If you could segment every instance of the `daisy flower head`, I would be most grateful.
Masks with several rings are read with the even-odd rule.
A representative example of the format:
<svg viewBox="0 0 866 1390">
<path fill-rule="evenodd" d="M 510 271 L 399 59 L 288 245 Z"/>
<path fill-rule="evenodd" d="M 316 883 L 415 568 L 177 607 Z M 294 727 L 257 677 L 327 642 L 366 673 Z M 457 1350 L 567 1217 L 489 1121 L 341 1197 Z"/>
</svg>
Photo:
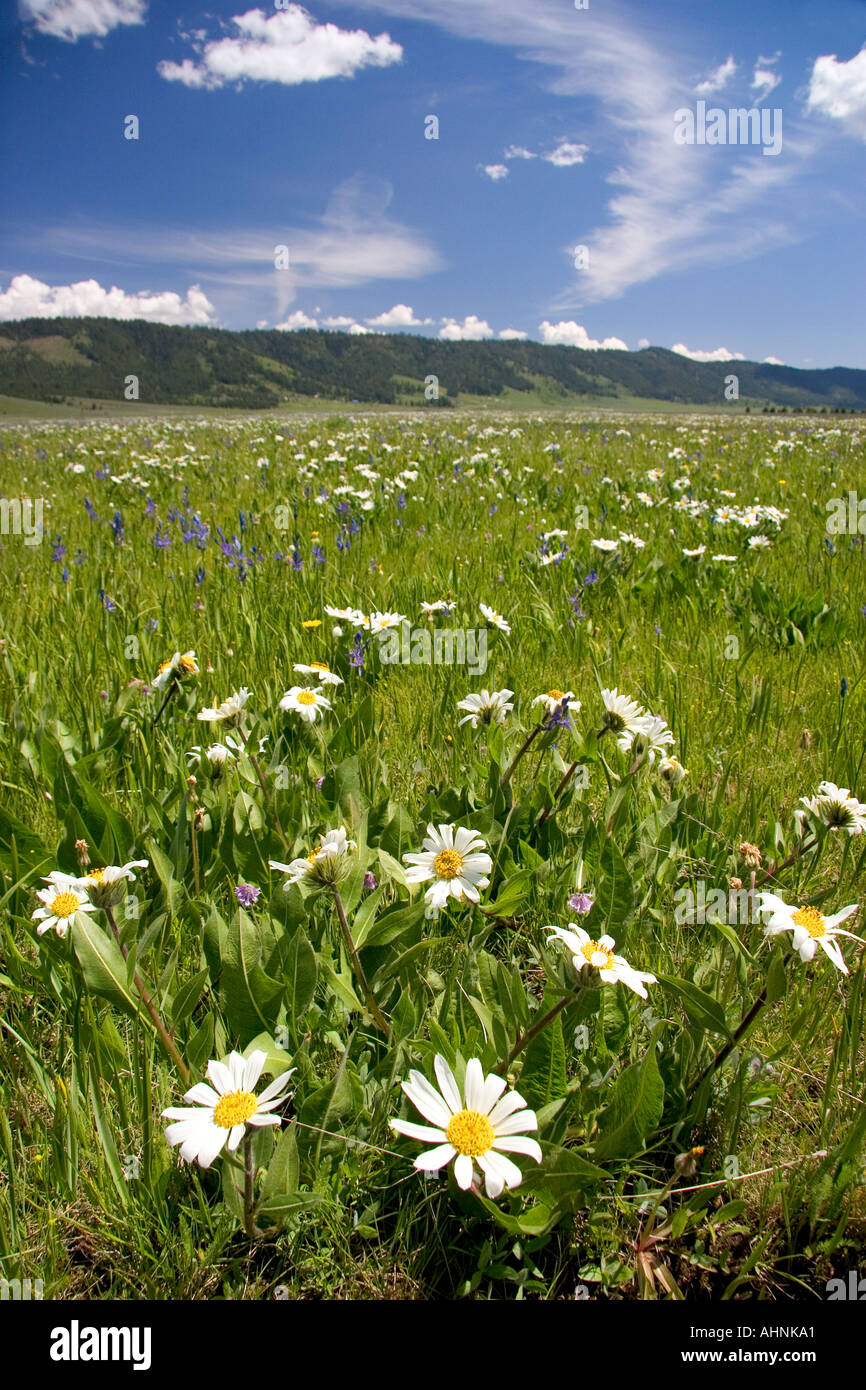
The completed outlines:
<svg viewBox="0 0 866 1390">
<path fill-rule="evenodd" d="M 143 869 L 149 867 L 149 860 L 130 861 L 122 866 L 91 867 L 85 875 L 74 881 L 76 890 L 85 893 L 94 906 L 101 908 L 112 908 L 122 901 L 126 894 L 128 882 L 135 882 L 136 876 L 133 869 Z"/>
<path fill-rule="evenodd" d="M 487 888 L 493 860 L 486 851 L 486 843 L 474 830 L 442 824 L 437 829 L 432 823 L 427 826 L 427 835 L 423 841 L 421 853 L 403 854 L 403 862 L 411 866 L 406 872 L 406 880 L 409 884 L 433 881 L 425 893 L 428 917 L 436 915 L 446 904 L 449 896 L 461 901 L 476 903 L 480 900 L 480 889 Z"/>
<path fill-rule="evenodd" d="M 658 769 L 660 776 L 671 786 L 678 786 L 689 773 L 676 758 L 671 756 L 661 758 Z"/>
<path fill-rule="evenodd" d="M 205 748 L 196 745 L 186 755 L 190 766 L 198 764 L 202 767 L 206 762 L 208 771 L 213 780 L 218 780 L 224 773 L 228 764 L 234 761 L 244 751 L 243 744 L 227 735 L 224 742 L 217 742 Z"/>
<path fill-rule="evenodd" d="M 187 1162 L 197 1161 L 201 1168 L 209 1168 L 225 1147 L 234 1153 L 249 1128 L 279 1125 L 281 1117 L 271 1112 L 287 1098 L 282 1094 L 296 1068 L 292 1068 L 271 1082 L 258 1097 L 253 1093 L 267 1059 L 265 1051 L 253 1051 L 247 1060 L 235 1051 L 231 1053 L 227 1065 L 215 1059 L 208 1062 L 207 1073 L 211 1083 L 199 1082 L 186 1092 L 183 1098 L 192 1105 L 166 1108 L 161 1116 L 174 1122 L 166 1127 L 166 1138 L 171 1146 L 180 1145 L 180 1156 Z"/>
<path fill-rule="evenodd" d="M 287 875 L 283 890 L 287 891 L 294 885 L 302 882 L 321 886 L 335 886 L 345 878 L 350 866 L 350 850 L 357 851 L 357 842 L 348 839 L 345 827 L 341 826 L 335 830 L 330 830 L 320 837 L 320 846 L 305 857 L 299 857 L 287 864 L 276 861 L 269 861 L 269 868 Z"/>
<path fill-rule="evenodd" d="M 627 731 L 639 732 L 642 728 L 646 716 L 644 709 L 634 701 L 624 695 L 619 694 L 617 688 L 601 690 L 601 696 L 606 709 L 603 719 L 603 727 L 615 733 Z"/>
<path fill-rule="evenodd" d="M 40 922 L 35 931 L 41 936 L 53 927 L 59 937 L 65 938 L 78 913 L 89 913 L 95 911 L 95 904 L 90 901 L 85 891 L 77 887 L 79 880 L 59 873 L 53 873 L 48 888 L 38 891 L 37 896 L 42 905 L 32 913 L 31 920 Z"/>
<path fill-rule="evenodd" d="M 648 758 L 650 763 L 654 763 L 657 751 L 664 753 L 666 747 L 676 742 L 674 736 L 660 716 L 648 715 L 639 721 L 638 727 L 624 729 L 616 741 L 623 752 L 632 752 L 636 759 Z"/>
<path fill-rule="evenodd" d="M 382 612 L 374 611 L 369 615 L 368 626 L 372 632 L 381 632 L 398 627 L 407 620 L 405 615 L 395 612 Z"/>
<path fill-rule="evenodd" d="M 759 912 L 766 918 L 765 935 L 770 937 L 789 930 L 793 932 L 792 943 L 803 962 L 812 961 L 819 945 L 837 969 L 844 974 L 849 973 L 836 938 L 845 937 L 862 943 L 863 939 L 840 929 L 840 924 L 858 911 L 858 904 L 852 904 L 829 916 L 824 916 L 814 906 L 786 904 L 777 894 L 762 892 L 757 895 Z"/>
<path fill-rule="evenodd" d="M 483 1174 L 487 1195 L 495 1201 L 505 1189 L 512 1190 L 521 1184 L 523 1176 L 519 1167 L 507 1155 L 512 1152 L 542 1162 L 542 1148 L 525 1131 L 537 1131 L 537 1118 L 517 1091 L 506 1092 L 506 1080 L 491 1073 L 485 1078 L 480 1061 L 474 1057 L 467 1062 L 463 1095 L 445 1058 L 438 1054 L 433 1061 L 438 1089 L 420 1072 L 411 1070 L 409 1081 L 401 1083 L 403 1091 L 428 1124 L 424 1125 L 401 1119 L 392 1119 L 389 1126 L 397 1133 L 433 1146 L 416 1157 L 414 1167 L 422 1171 L 437 1171 L 454 1161 L 454 1176 L 460 1189 L 467 1190 L 482 1178 L 476 1172 L 476 1164 Z"/>
<path fill-rule="evenodd" d="M 683 555 L 688 558 L 698 558 L 706 552 L 706 546 L 702 544 L 697 547 L 692 549 L 683 547 L 682 551 Z"/>
<path fill-rule="evenodd" d="M 369 620 L 362 610 L 350 607 L 338 608 L 326 605 L 325 610 L 326 614 L 342 622 L 347 622 L 356 628 L 362 628 L 369 625 Z"/>
<path fill-rule="evenodd" d="M 231 728 L 239 728 L 242 724 L 244 716 L 244 710 L 251 693 L 246 687 L 242 687 L 239 691 L 235 692 L 228 698 L 215 707 L 204 708 L 196 715 L 199 721 L 215 723 L 224 723 Z"/>
<path fill-rule="evenodd" d="M 320 687 L 312 688 L 305 686 L 293 686 L 282 698 L 279 703 L 279 708 L 284 711 L 293 711 L 297 713 L 307 722 L 314 723 L 317 718 L 321 717 L 324 711 L 332 708 L 330 702 L 324 695 Z"/>
<path fill-rule="evenodd" d="M 483 603 L 479 603 L 479 607 L 481 612 L 488 624 L 493 625 L 507 634 L 511 633 L 511 626 L 498 611 Z"/>
<path fill-rule="evenodd" d="M 477 694 L 472 693 L 457 703 L 457 708 L 469 711 L 458 723 L 458 727 L 469 721 L 474 729 L 480 724 L 504 724 L 507 715 L 513 708 L 510 698 L 514 692 L 508 689 L 490 692 L 485 689 Z"/>
<path fill-rule="evenodd" d="M 592 547 L 604 552 L 610 553 L 618 550 L 620 544 L 620 540 L 601 538 L 593 539 L 591 543 Z"/>
<path fill-rule="evenodd" d="M 646 984 L 656 983 L 656 976 L 633 969 L 624 958 L 614 953 L 615 941 L 605 934 L 595 940 L 580 926 L 573 924 L 573 931 L 552 925 L 545 928 L 562 941 L 572 955 L 572 963 L 575 970 L 580 972 L 587 967 L 597 970 L 602 981 L 610 984 L 621 982 L 643 999 L 647 999 Z"/>
<path fill-rule="evenodd" d="M 429 620 L 440 613 L 446 615 L 452 612 L 455 605 L 447 600 L 442 600 L 431 602 L 422 601 L 420 606 L 421 610 L 421 616 Z"/>
<path fill-rule="evenodd" d="M 839 787 L 834 783 L 824 780 L 819 784 L 817 796 L 810 798 L 801 798 L 802 803 L 813 817 L 830 829 L 845 829 L 851 836 L 866 833 L 866 804 L 861 803 L 848 789 Z"/>
<path fill-rule="evenodd" d="M 569 714 L 579 711 L 581 707 L 581 702 L 575 699 L 572 691 L 564 691 L 553 689 L 535 697 L 531 702 L 531 707 L 541 703 L 548 714 L 555 714 L 566 701 Z"/>
<path fill-rule="evenodd" d="M 330 669 L 326 663 L 319 661 L 314 661 L 308 664 L 299 663 L 293 664 L 293 670 L 302 674 L 315 676 L 321 685 L 329 685 L 338 686 L 343 684 L 342 678 Z"/>
<path fill-rule="evenodd" d="M 183 653 L 175 652 L 172 657 L 160 664 L 157 674 L 149 684 L 156 690 L 162 690 L 172 683 L 180 683 L 189 678 L 199 674 L 199 668 L 197 664 L 194 650 Z"/>
</svg>

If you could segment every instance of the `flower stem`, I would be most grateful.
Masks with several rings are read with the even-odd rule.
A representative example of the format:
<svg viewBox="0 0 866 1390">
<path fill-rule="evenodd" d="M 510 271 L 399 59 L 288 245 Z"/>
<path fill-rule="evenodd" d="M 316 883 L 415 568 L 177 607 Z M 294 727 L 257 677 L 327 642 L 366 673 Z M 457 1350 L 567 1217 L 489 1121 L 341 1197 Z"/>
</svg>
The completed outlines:
<svg viewBox="0 0 866 1390">
<path fill-rule="evenodd" d="M 254 1184 L 255 1170 L 252 1143 L 252 1133 L 248 1131 L 244 1140 L 244 1225 L 247 1236 L 251 1239 L 255 1239 L 258 1234 L 255 1222 Z"/>
<path fill-rule="evenodd" d="M 501 1065 L 507 1069 L 523 1049 L 570 1003 L 577 997 L 573 994 L 567 994 L 560 999 L 545 1015 L 518 1037 L 514 1045 Z"/>
<path fill-rule="evenodd" d="M 337 914 L 347 950 L 350 956 L 355 974 L 376 1024 L 386 1037 L 391 1037 L 391 1029 L 375 1000 L 367 980 L 353 939 L 344 908 L 338 889 L 334 887 L 333 894 Z"/>
<path fill-rule="evenodd" d="M 543 825 L 551 818 L 555 811 L 557 802 L 577 769 L 581 764 L 580 759 L 576 759 L 567 769 L 555 791 L 551 805 L 544 811 L 539 819 L 538 825 Z M 596 743 L 600 740 L 608 730 L 606 726 L 596 733 Z"/>
<path fill-rule="evenodd" d="M 189 1082 L 190 1076 L 189 1071 L 150 997 L 146 991 L 137 970 L 133 970 L 133 980 L 142 1002 L 155 1026 L 164 1046 L 176 1065 L 182 1080 L 185 1084 Z M 125 959 L 128 958 L 128 950 L 122 940 L 111 908 L 105 907 L 105 911 L 113 933 L 119 945 Z"/>
<path fill-rule="evenodd" d="M 539 723 L 532 729 L 501 778 L 500 785 L 503 787 L 508 784 L 519 762 L 529 749 L 536 738 L 543 730 L 544 726 L 543 723 Z"/>
<path fill-rule="evenodd" d="M 767 990 L 765 986 L 738 1025 L 733 1035 L 729 1040 L 703 1071 L 698 1079 L 697 1088 L 720 1068 L 723 1063 L 730 1054 L 747 1031 L 767 1001 Z"/>
<path fill-rule="evenodd" d="M 169 685 L 167 692 L 159 709 L 152 722 L 151 727 L 155 728 L 159 720 L 165 709 L 177 689 L 176 682 L 172 681 Z"/>
</svg>

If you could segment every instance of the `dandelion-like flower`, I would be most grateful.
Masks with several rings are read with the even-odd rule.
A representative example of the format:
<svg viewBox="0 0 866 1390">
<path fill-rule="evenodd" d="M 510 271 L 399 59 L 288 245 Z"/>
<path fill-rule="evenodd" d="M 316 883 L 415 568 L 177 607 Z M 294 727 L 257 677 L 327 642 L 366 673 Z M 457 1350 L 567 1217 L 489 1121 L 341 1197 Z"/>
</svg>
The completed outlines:
<svg viewBox="0 0 866 1390">
<path fill-rule="evenodd" d="M 349 867 L 349 850 L 358 851 L 356 842 L 348 839 L 345 827 L 341 826 L 320 837 L 321 844 L 307 856 L 296 858 L 287 865 L 277 861 L 269 861 L 269 868 L 287 875 L 283 890 L 288 891 L 295 883 L 308 882 L 329 886 L 337 884 L 345 877 Z"/>
<path fill-rule="evenodd" d="M 480 890 L 488 886 L 492 863 L 490 855 L 486 853 L 486 842 L 472 829 L 441 824 L 438 829 L 430 823 L 420 853 L 403 854 L 403 861 L 411 866 L 406 872 L 407 883 L 418 883 L 433 880 L 431 887 L 425 891 L 429 917 L 436 914 L 445 906 L 449 896 L 461 901 L 476 903 L 480 900 Z"/>
<path fill-rule="evenodd" d="M 421 1073 L 412 1069 L 409 1081 L 401 1083 L 404 1093 L 430 1125 L 422 1125 L 402 1119 L 391 1119 L 390 1125 L 394 1132 L 435 1146 L 418 1155 L 413 1165 L 421 1171 L 437 1171 L 454 1161 L 454 1176 L 463 1191 L 480 1179 L 475 1170 L 476 1162 L 484 1177 L 487 1195 L 494 1200 L 506 1189 L 515 1189 L 522 1181 L 521 1169 L 506 1154 L 517 1153 L 542 1162 L 541 1146 L 524 1132 L 537 1130 L 537 1117 L 516 1090 L 503 1095 L 507 1082 L 493 1073 L 485 1077 L 478 1058 L 467 1061 L 463 1098 L 446 1059 L 437 1054 L 433 1064 L 439 1090 Z"/>
<path fill-rule="evenodd" d="M 623 752 L 631 752 L 636 759 L 647 758 L 651 764 L 659 751 L 664 753 L 666 747 L 675 742 L 674 736 L 660 716 L 648 715 L 637 722 L 637 727 L 626 728 L 619 736 L 616 743 Z"/>
<path fill-rule="evenodd" d="M 866 829 L 866 804 L 860 802 L 848 789 L 839 787 L 834 783 L 824 780 L 819 784 L 817 796 L 810 798 L 800 798 L 802 803 L 810 814 L 829 829 L 845 829 L 851 836 L 862 834 Z"/>
<path fill-rule="evenodd" d="M 228 698 L 215 707 L 205 708 L 200 711 L 197 716 L 198 720 L 213 723 L 224 723 L 230 728 L 241 728 L 244 716 L 244 710 L 251 692 L 244 686 L 239 691 L 235 692 Z"/>
<path fill-rule="evenodd" d="M 186 1107 L 170 1107 L 162 1112 L 162 1117 L 174 1121 L 166 1128 L 166 1138 L 171 1146 L 180 1145 L 181 1157 L 188 1162 L 197 1161 L 200 1167 L 208 1169 L 226 1146 L 234 1153 L 249 1128 L 279 1125 L 280 1116 L 270 1113 L 286 1099 L 283 1093 L 295 1067 L 273 1080 L 258 1097 L 253 1092 L 267 1059 L 265 1051 L 254 1051 L 247 1060 L 233 1050 L 226 1064 L 214 1059 L 208 1063 L 207 1073 L 212 1085 L 200 1081 L 185 1093 L 184 1099 L 193 1103 Z"/>
</svg>

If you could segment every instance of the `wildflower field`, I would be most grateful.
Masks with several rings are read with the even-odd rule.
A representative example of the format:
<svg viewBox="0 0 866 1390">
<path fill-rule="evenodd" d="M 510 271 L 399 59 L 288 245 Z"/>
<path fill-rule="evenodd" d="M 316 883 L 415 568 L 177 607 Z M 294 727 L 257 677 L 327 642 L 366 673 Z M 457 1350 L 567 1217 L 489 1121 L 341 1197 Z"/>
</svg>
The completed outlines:
<svg viewBox="0 0 866 1390">
<path fill-rule="evenodd" d="M 43 1281 L 45 1299 L 819 1299 L 855 1261 L 864 1237 L 864 963 L 861 916 L 866 849 L 865 566 L 857 489 L 866 474 L 859 418 L 469 414 L 434 409 L 406 414 L 15 425 L 0 434 L 2 629 L 0 633 L 0 1273 Z"/>
</svg>

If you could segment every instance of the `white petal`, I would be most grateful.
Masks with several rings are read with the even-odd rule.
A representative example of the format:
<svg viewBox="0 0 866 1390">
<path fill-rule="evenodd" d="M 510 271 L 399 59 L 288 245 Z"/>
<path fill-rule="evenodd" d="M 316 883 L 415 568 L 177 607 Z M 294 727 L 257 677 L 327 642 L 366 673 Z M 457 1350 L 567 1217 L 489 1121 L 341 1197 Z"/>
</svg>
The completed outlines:
<svg viewBox="0 0 866 1390">
<path fill-rule="evenodd" d="M 452 1113 L 442 1097 L 422 1074 L 416 1071 L 410 1071 L 410 1081 L 402 1083 L 402 1089 L 425 1119 L 438 1127 L 446 1129 L 452 1117 Z"/>
<path fill-rule="evenodd" d="M 428 1142 L 432 1141 L 440 1143 L 446 1142 L 446 1135 L 444 1130 L 401 1119 L 396 1117 L 389 1122 L 391 1129 L 398 1133 L 422 1142 Z"/>
<path fill-rule="evenodd" d="M 208 1062 L 207 1074 L 217 1092 L 222 1095 L 234 1090 L 232 1075 L 227 1066 L 215 1058 Z"/>
<path fill-rule="evenodd" d="M 461 1189 L 466 1190 L 471 1186 L 473 1177 L 473 1163 L 471 1157 L 462 1153 L 457 1155 L 454 1167 L 454 1171 L 456 1180 Z"/>
<path fill-rule="evenodd" d="M 457 1114 L 463 1107 L 458 1087 L 452 1071 L 445 1058 L 437 1053 L 434 1062 L 434 1069 L 441 1093 L 453 1114 Z"/>
<path fill-rule="evenodd" d="M 456 1152 L 450 1144 L 446 1143 L 420 1154 L 414 1161 L 414 1167 L 419 1170 L 430 1171 L 440 1169 L 449 1162 Z"/>
<path fill-rule="evenodd" d="M 484 1075 L 479 1058 L 471 1058 L 467 1064 L 465 1078 L 465 1093 L 467 1109 L 483 1113 L 487 1113 L 482 1104 L 484 1093 Z"/>
<path fill-rule="evenodd" d="M 497 1136 L 494 1147 L 497 1151 L 514 1152 L 531 1157 L 540 1163 L 542 1159 L 542 1153 L 539 1143 L 532 1138 L 518 1135 L 502 1136 Z"/>
<path fill-rule="evenodd" d="M 248 1058 L 244 1068 L 241 1088 L 250 1092 L 254 1091 L 256 1085 L 261 1075 L 262 1070 L 267 1059 L 267 1054 L 263 1051 L 255 1050 Z"/>
</svg>

